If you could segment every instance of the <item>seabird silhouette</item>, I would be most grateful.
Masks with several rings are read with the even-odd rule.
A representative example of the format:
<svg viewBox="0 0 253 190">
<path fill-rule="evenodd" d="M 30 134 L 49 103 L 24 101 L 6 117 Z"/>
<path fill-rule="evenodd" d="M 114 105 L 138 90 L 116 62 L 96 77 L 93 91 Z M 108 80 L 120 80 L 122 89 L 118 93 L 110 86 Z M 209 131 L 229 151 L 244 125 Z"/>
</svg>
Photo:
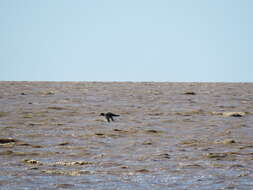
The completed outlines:
<svg viewBox="0 0 253 190">
<path fill-rule="evenodd" d="M 114 114 L 110 112 L 106 112 L 108 113 L 101 113 L 100 116 L 104 116 L 107 120 L 109 122 L 111 121 L 109 120 L 114 121 L 113 117 L 117 117 L 121 115 Z"/>
</svg>

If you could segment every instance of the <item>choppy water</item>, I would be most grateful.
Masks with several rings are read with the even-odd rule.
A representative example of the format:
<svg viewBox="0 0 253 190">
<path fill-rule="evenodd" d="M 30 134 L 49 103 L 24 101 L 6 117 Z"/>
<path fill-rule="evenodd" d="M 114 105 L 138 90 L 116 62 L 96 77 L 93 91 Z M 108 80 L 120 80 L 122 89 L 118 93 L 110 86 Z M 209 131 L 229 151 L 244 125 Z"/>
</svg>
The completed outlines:
<svg viewBox="0 0 253 190">
<path fill-rule="evenodd" d="M 122 189 L 149 190 L 177 189 L 181 190 L 186 189 L 202 190 L 209 189 L 253 189 L 253 83 L 122 83 L 72 82 L 0 82 L 0 190 L 28 190 L 41 189 L 45 190 L 64 189 Z M 108 123 L 98 114 L 108 111 L 122 115 L 114 122 Z"/>
</svg>

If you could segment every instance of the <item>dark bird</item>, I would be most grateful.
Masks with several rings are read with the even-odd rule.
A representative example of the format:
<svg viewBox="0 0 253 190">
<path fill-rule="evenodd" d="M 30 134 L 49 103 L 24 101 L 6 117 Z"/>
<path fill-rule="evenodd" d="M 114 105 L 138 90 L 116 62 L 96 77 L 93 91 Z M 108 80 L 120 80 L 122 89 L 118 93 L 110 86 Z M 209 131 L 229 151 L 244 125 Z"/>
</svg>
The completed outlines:
<svg viewBox="0 0 253 190">
<path fill-rule="evenodd" d="M 110 112 L 106 113 L 101 113 L 100 116 L 104 116 L 107 120 L 109 122 L 111 121 L 109 120 L 114 121 L 113 117 L 117 117 L 121 115 L 114 114 Z"/>
</svg>

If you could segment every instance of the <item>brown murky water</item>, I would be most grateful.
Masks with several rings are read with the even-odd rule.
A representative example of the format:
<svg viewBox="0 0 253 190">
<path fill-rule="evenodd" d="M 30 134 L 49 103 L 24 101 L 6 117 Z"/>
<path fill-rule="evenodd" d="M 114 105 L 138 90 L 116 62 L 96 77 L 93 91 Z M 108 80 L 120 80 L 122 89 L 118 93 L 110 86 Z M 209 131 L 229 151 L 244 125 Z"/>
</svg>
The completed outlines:
<svg viewBox="0 0 253 190">
<path fill-rule="evenodd" d="M 133 189 L 137 190 L 188 189 L 202 190 L 207 189 L 253 189 L 253 83 L 132 83 L 68 82 L 0 82 L 0 190 L 28 190 L 41 189 L 45 190 L 64 189 Z M 108 111 L 122 115 L 109 124 L 98 114 Z"/>
</svg>

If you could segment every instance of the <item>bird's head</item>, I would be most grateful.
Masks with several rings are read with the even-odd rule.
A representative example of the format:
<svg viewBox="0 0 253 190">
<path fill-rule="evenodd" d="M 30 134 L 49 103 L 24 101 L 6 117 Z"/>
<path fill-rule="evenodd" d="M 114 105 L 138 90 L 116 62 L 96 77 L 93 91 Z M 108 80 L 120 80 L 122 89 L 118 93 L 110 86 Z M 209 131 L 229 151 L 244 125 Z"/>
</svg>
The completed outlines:
<svg viewBox="0 0 253 190">
<path fill-rule="evenodd" d="M 100 116 L 105 116 L 105 114 L 103 113 L 101 113 Z"/>
</svg>

